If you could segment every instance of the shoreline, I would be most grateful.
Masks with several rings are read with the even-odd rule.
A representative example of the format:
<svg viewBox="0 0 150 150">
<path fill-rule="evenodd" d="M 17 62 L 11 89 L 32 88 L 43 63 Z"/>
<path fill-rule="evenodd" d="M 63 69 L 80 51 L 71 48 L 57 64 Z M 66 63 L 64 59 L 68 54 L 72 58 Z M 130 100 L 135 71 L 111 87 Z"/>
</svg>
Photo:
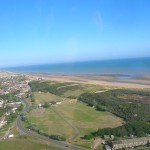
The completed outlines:
<svg viewBox="0 0 150 150">
<path fill-rule="evenodd" d="M 27 74 L 35 78 L 41 78 L 45 80 L 48 80 L 62 82 L 71 82 L 76 83 L 91 84 L 103 86 L 108 86 L 112 87 L 125 88 L 142 89 L 150 89 L 150 75 L 147 75 L 147 77 L 143 76 L 139 77 L 131 77 L 123 79 L 117 79 L 118 75 L 116 74 L 113 75 L 113 76 L 109 74 L 97 75 L 64 75 L 65 74 L 61 75 L 55 74 L 56 75 L 50 74 L 51 75 L 39 74 Z"/>
<path fill-rule="evenodd" d="M 71 74 L 73 75 L 67 74 L 55 74 L 41 73 L 43 72 L 38 73 L 28 72 L 24 73 L 22 72 L 0 71 L 0 75 L 3 74 L 20 74 L 27 75 L 30 79 L 35 80 L 39 78 L 44 79 L 42 80 L 47 80 L 61 82 L 70 82 L 77 83 L 90 84 L 104 86 L 120 88 L 145 89 L 150 89 L 150 74 L 148 74 L 143 76 L 136 75 L 138 76 L 134 76 L 127 74 L 89 74 Z"/>
</svg>

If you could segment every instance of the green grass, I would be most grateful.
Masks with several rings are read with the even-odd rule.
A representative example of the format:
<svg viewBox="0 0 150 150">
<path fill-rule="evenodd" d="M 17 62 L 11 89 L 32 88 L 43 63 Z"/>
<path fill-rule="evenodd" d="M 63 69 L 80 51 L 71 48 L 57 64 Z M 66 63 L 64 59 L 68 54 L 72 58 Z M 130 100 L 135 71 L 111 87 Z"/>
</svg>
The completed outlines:
<svg viewBox="0 0 150 150">
<path fill-rule="evenodd" d="M 86 140 L 82 139 L 82 140 L 78 138 L 77 140 L 76 138 L 76 140 L 72 142 L 72 144 L 77 145 L 86 149 L 91 150 L 91 148 L 93 144 L 94 140 Z"/>
<path fill-rule="evenodd" d="M 103 87 L 94 85 L 87 84 L 86 86 L 82 84 L 78 84 L 80 85 L 77 85 L 71 88 L 74 88 L 72 89 L 68 87 L 65 88 L 64 86 L 63 91 L 64 91 L 62 95 L 62 96 L 67 97 L 77 98 L 78 97 L 83 93 L 88 92 L 94 92 L 103 90 L 107 89 L 107 87 Z"/>
<path fill-rule="evenodd" d="M 36 92 L 34 92 L 34 95 L 35 101 L 37 104 L 46 102 L 57 101 L 61 101 L 64 99 L 60 97 L 50 93 Z"/>
<path fill-rule="evenodd" d="M 123 124 L 123 120 L 119 118 L 108 112 L 101 112 L 97 111 L 93 108 L 90 107 L 83 103 L 79 102 L 74 102 L 76 103 L 63 103 L 60 105 L 58 105 L 54 106 L 55 109 L 63 115 L 74 125 L 80 130 L 81 136 L 82 136 L 89 133 L 89 131 L 93 131 L 99 129 L 97 128 L 111 127 L 115 127 Z"/>
<path fill-rule="evenodd" d="M 60 117 L 51 109 L 47 109 L 42 113 L 44 114 L 39 114 L 38 109 L 33 111 L 29 114 L 29 121 L 36 124 L 40 129 L 44 131 L 49 133 L 50 134 L 60 134 L 68 138 L 72 137 L 74 134 L 74 130 Z"/>
<path fill-rule="evenodd" d="M 80 138 L 81 137 L 100 128 L 111 127 L 116 127 L 122 125 L 123 121 L 123 120 L 119 118 L 108 112 L 99 112 L 95 110 L 96 109 L 88 106 L 84 103 L 80 102 L 75 102 L 77 101 L 70 98 L 77 98 L 81 94 L 87 92 L 95 93 L 97 91 L 101 91 L 108 90 L 107 87 L 104 87 L 92 85 L 88 85 L 78 84 L 79 85 L 69 86 L 61 85 L 59 89 L 58 87 L 59 94 L 62 93 L 62 97 L 49 93 L 38 92 L 34 92 L 35 102 L 37 104 L 46 102 L 55 101 L 62 101 L 62 104 L 58 105 L 54 105 L 47 109 L 36 109 L 31 111 L 28 115 L 29 121 L 36 124 L 38 128 L 49 134 L 59 134 L 64 136 L 68 139 L 66 140 L 73 138 L 76 132 L 73 128 L 72 126 L 73 126 L 79 130 L 81 136 L 77 138 L 73 141 L 71 141 L 72 143 L 83 147 L 90 150 L 93 143 L 93 140 L 84 140 Z M 69 85 L 69 82 L 68 84 L 65 85 Z"/>
<path fill-rule="evenodd" d="M 42 141 L 27 137 L 21 137 L 23 138 L 17 137 L 19 138 L 14 138 L 6 140 L 0 141 L 0 150 L 61 150 L 61 149 L 47 143 Z"/>
<path fill-rule="evenodd" d="M 62 103 L 61 105 L 57 105 L 53 106 L 52 107 L 62 115 L 72 124 L 78 128 L 82 136 L 89 133 L 90 130 L 90 132 L 99 129 L 97 128 L 111 127 L 115 127 L 121 125 L 123 122 L 123 120 L 119 118 L 108 112 L 99 112 L 83 103 L 79 102 L 75 102 L 73 103 Z M 49 108 L 50 109 L 45 109 L 43 113 L 41 114 L 40 115 L 39 109 L 33 110 L 33 111 L 29 113 L 29 121 L 37 124 L 39 128 L 50 133 L 50 134 L 59 133 L 67 137 L 68 138 L 74 134 L 73 129 L 59 116 L 51 109 Z M 61 126 L 61 130 L 60 128 Z"/>
<path fill-rule="evenodd" d="M 66 83 L 58 82 L 49 81 L 45 82 L 32 82 L 32 87 L 33 91 L 39 91 L 37 90 L 45 92 L 45 96 L 42 97 L 46 99 L 48 99 L 46 98 L 50 96 L 46 93 L 46 91 L 49 92 L 50 92 L 56 95 L 68 98 L 78 98 L 82 93 L 89 92 L 94 92 L 108 89 L 107 87 L 95 85 L 87 84 L 73 83 L 70 82 Z M 44 93 L 39 92 L 41 93 L 36 92 L 37 96 L 37 98 L 41 98 L 41 96 L 40 95 Z M 54 95 L 51 95 L 53 99 L 57 98 L 55 99 L 59 98 L 54 96 Z"/>
<path fill-rule="evenodd" d="M 103 150 L 103 146 L 100 144 L 97 148 L 97 150 Z"/>
<path fill-rule="evenodd" d="M 71 104 L 69 100 L 65 100 L 67 101 L 63 101 L 63 103 L 59 105 L 55 105 L 50 108 L 46 109 L 42 114 L 38 113 L 39 109 L 34 110 L 28 114 L 30 122 L 34 123 L 42 130 L 49 133 L 50 134 L 59 134 L 64 136 L 68 139 L 69 139 L 75 135 L 75 132 L 73 128 L 61 117 L 58 114 L 60 114 L 68 121 L 79 130 L 80 134 L 80 137 L 79 137 L 74 141 L 72 141 L 72 143 L 86 148 L 90 150 L 93 140 L 88 140 L 90 141 L 79 139 L 83 136 L 98 129 L 98 128 L 111 127 L 116 127 L 122 125 L 123 121 L 123 120 L 119 118 L 108 112 L 99 112 L 92 108 L 81 102 L 71 102 Z"/>
</svg>

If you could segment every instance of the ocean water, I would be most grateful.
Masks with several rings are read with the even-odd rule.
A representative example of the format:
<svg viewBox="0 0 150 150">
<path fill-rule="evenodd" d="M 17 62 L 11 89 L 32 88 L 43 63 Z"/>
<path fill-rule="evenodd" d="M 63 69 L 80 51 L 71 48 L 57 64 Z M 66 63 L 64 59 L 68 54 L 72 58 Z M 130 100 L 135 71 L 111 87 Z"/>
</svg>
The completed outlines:
<svg viewBox="0 0 150 150">
<path fill-rule="evenodd" d="M 40 73 L 59 74 L 115 74 L 128 75 L 126 76 L 120 76 L 121 78 L 125 78 L 129 75 L 139 75 L 150 74 L 150 58 L 136 58 L 132 59 L 126 59 L 108 60 L 91 61 L 81 62 L 70 63 L 52 64 L 46 64 L 27 66 L 16 67 L 8 68 L 4 68 L 0 70 L 10 71 L 25 72 Z"/>
</svg>

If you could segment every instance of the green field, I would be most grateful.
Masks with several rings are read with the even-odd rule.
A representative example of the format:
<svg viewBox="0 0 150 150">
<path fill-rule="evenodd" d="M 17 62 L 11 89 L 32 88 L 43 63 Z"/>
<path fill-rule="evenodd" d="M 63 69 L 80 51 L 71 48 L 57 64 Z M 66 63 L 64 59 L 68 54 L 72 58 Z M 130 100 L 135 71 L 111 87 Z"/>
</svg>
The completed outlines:
<svg viewBox="0 0 150 150">
<path fill-rule="evenodd" d="M 97 111 L 93 108 L 89 107 L 85 104 L 80 102 L 69 102 L 69 100 L 68 100 L 59 105 L 55 105 L 47 109 L 42 109 L 44 108 L 32 110 L 29 114 L 29 121 L 33 123 L 37 124 L 38 127 L 44 131 L 46 131 L 51 134 L 58 133 L 63 135 L 69 138 L 74 135 L 74 131 L 72 127 L 63 119 L 63 117 L 68 120 L 71 124 L 75 126 L 79 129 L 81 136 L 83 136 L 91 131 L 93 131 L 99 128 L 110 127 L 115 127 L 120 125 L 124 122 L 119 118 L 108 112 L 99 112 Z"/>
<path fill-rule="evenodd" d="M 123 120 L 119 118 L 108 112 L 101 112 L 97 111 L 93 108 L 92 108 L 81 102 L 69 102 L 69 101 L 67 102 L 65 104 L 65 102 L 60 105 L 55 105 L 54 108 L 56 110 L 66 118 L 74 125 L 80 130 L 81 137 L 82 136 L 83 136 L 91 131 L 92 131 L 98 128 L 111 127 L 115 127 L 121 125 L 123 122 Z"/>
<path fill-rule="evenodd" d="M 41 103 L 55 101 L 61 101 L 65 98 L 60 97 L 50 93 L 36 92 L 32 93 L 34 94 L 35 102 L 36 103 L 38 104 Z"/>
<path fill-rule="evenodd" d="M 37 140 L 33 138 L 28 137 L 24 136 L 26 137 L 22 137 L 14 138 L 6 140 L 0 141 L 0 150 L 61 150 L 61 148 L 57 148 L 54 146 L 48 144 L 48 143 L 38 140 Z"/>
<path fill-rule="evenodd" d="M 36 84 L 32 86 L 35 92 L 33 92 L 36 104 L 54 101 L 61 101 L 62 103 L 58 105 L 58 104 L 53 105 L 46 109 L 44 108 L 39 108 L 31 110 L 28 115 L 28 119 L 30 123 L 34 123 L 37 127 L 39 129 L 49 134 L 58 134 L 63 136 L 66 137 L 67 141 L 68 141 L 74 144 L 90 149 L 93 144 L 93 139 L 91 140 L 84 140 L 80 138 L 83 137 L 83 136 L 100 128 L 112 127 L 110 128 L 116 127 L 122 125 L 124 121 L 120 118 L 108 112 L 103 112 L 97 111 L 93 108 L 88 106 L 84 103 L 80 102 L 75 99 L 76 98 L 80 96 L 80 94 L 87 92 L 93 93 L 98 92 L 102 92 L 110 89 L 106 88 L 108 87 L 103 87 L 99 86 L 78 84 L 66 83 L 62 83 L 48 82 L 48 86 L 47 83 L 34 83 Z M 48 90 L 53 91 L 51 92 L 58 94 L 56 95 L 52 94 L 48 92 Z M 47 86 L 47 90 L 45 87 L 43 86 Z M 37 88 L 37 86 L 39 90 L 40 89 L 38 92 Z M 50 88 L 48 87 L 50 84 Z"/>
<path fill-rule="evenodd" d="M 31 123 L 35 123 L 39 129 L 50 134 L 59 134 L 65 136 L 69 141 L 75 136 L 77 132 L 74 128 L 76 128 L 80 134 L 74 141 L 70 141 L 74 144 L 85 147 L 86 148 L 90 148 L 93 142 L 93 140 L 83 140 L 79 137 L 82 137 L 90 132 L 94 131 L 100 128 L 109 127 L 116 127 L 122 125 L 123 121 L 123 120 L 119 118 L 108 112 L 104 112 L 96 111 L 95 108 L 92 108 L 86 105 L 85 103 L 79 102 L 74 99 L 66 99 L 59 105 L 54 105 L 47 109 L 41 108 L 32 110 L 28 115 L 29 120 Z"/>
<path fill-rule="evenodd" d="M 106 87 L 97 86 L 93 85 L 95 86 L 87 84 L 86 86 L 82 84 L 80 84 L 75 86 L 74 85 L 74 89 L 72 86 L 72 89 L 68 87 L 64 87 L 63 90 L 63 92 L 62 96 L 65 97 L 70 97 L 75 98 L 79 97 L 82 93 L 89 92 L 95 93 L 93 92 L 104 90 L 108 88 Z"/>
<path fill-rule="evenodd" d="M 42 92 L 47 93 L 49 92 L 62 97 L 71 98 L 77 98 L 83 93 L 87 92 L 91 92 L 93 93 L 97 91 L 102 91 L 108 89 L 108 87 L 93 85 L 88 84 L 84 85 L 86 84 L 81 84 L 79 83 L 77 84 L 69 82 L 67 83 L 58 82 L 48 81 L 41 82 L 39 81 L 32 81 L 30 84 L 31 88 L 33 92 L 37 92 L 41 93 Z"/>
</svg>

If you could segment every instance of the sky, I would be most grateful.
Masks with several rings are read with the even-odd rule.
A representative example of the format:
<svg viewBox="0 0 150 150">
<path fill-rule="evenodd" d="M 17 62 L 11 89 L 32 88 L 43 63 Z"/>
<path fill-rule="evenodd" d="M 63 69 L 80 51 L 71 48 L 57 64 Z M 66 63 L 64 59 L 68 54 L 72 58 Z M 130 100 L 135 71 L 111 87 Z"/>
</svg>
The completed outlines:
<svg viewBox="0 0 150 150">
<path fill-rule="evenodd" d="M 72 62 L 78 61 L 112 59 L 138 57 L 150 57 L 150 0 L 0 0 L 0 67 L 13 66 L 27 65 L 51 63 Z"/>
</svg>

